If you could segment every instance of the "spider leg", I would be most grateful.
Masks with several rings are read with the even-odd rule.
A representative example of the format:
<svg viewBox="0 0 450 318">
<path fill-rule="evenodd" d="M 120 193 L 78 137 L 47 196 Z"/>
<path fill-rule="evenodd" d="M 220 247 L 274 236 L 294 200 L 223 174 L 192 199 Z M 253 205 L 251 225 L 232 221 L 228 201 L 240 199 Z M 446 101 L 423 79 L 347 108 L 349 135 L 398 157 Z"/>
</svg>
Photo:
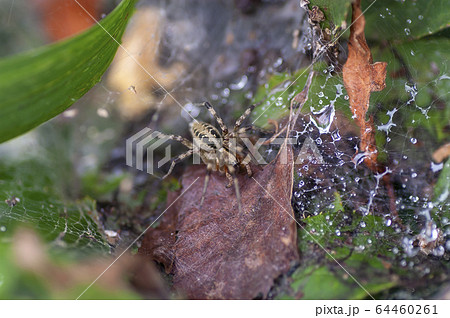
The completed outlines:
<svg viewBox="0 0 450 318">
<path fill-rule="evenodd" d="M 234 182 L 236 196 L 238 203 L 239 212 L 242 214 L 242 210 L 241 199 L 240 193 L 238 180 L 235 174 L 234 175 L 234 170 L 231 174 L 228 170 L 225 170 L 225 174 L 229 182 L 227 186 L 225 187 L 229 188 Z"/>
<path fill-rule="evenodd" d="M 238 203 L 239 214 L 240 213 L 242 216 L 242 208 L 240 192 L 239 187 L 237 176 L 233 175 L 233 179 L 235 188 L 235 192 Z"/>
<path fill-rule="evenodd" d="M 226 187 L 229 188 L 232 186 L 233 182 L 233 177 L 226 169 L 225 174 L 228 181 L 228 185 L 227 183 Z"/>
<path fill-rule="evenodd" d="M 241 165 L 244 165 L 246 169 L 248 175 L 250 178 L 253 174 L 253 173 L 249 164 L 251 161 L 251 157 L 252 156 L 248 155 L 243 159 L 245 160 L 242 160 Z"/>
<path fill-rule="evenodd" d="M 176 157 L 172 162 L 168 172 L 161 178 L 164 179 L 168 176 L 170 175 L 174 168 L 176 164 L 177 163 L 183 160 L 193 154 L 193 149 L 191 149 L 186 152 Z"/>
<path fill-rule="evenodd" d="M 211 170 L 207 168 L 207 172 L 205 176 L 204 182 L 203 193 L 202 191 L 202 196 L 200 204 L 200 209 L 202 205 L 203 204 L 207 188 L 209 181 Z"/>
<path fill-rule="evenodd" d="M 191 148 L 193 147 L 191 142 L 185 138 L 175 135 L 169 135 L 161 133 L 161 132 L 156 131 L 154 132 L 158 134 L 156 136 L 161 139 L 168 138 L 166 139 L 174 140 L 180 142 L 184 145 L 189 148 Z"/>
<path fill-rule="evenodd" d="M 237 130 L 232 131 L 229 135 L 230 138 L 233 138 L 240 137 L 240 135 L 244 135 L 245 134 L 250 130 L 262 130 L 257 127 L 250 125 L 251 126 L 242 127 Z"/>
<path fill-rule="evenodd" d="M 221 129 L 223 134 L 227 134 L 228 133 L 228 129 L 221 118 L 218 116 L 216 112 L 212 106 L 209 102 L 204 102 L 204 105 L 215 119 L 219 125 Z"/>
<path fill-rule="evenodd" d="M 242 123 L 250 114 L 256 106 L 256 104 L 251 104 L 246 110 L 237 120 L 234 127 L 233 131 L 236 132 L 240 127 Z"/>
</svg>

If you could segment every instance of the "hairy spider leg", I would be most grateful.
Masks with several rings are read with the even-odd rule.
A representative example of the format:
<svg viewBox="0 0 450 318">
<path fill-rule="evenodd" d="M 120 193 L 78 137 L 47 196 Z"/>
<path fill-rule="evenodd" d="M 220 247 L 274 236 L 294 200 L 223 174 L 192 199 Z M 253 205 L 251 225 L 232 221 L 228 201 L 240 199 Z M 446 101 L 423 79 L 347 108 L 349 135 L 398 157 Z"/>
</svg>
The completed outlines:
<svg viewBox="0 0 450 318">
<path fill-rule="evenodd" d="M 215 119 L 219 125 L 221 129 L 224 136 L 228 133 L 228 129 L 224 123 L 221 117 L 218 116 L 216 112 L 213 108 L 211 104 L 208 102 L 204 102 L 204 105 Z"/>
<path fill-rule="evenodd" d="M 176 164 L 180 162 L 186 158 L 192 155 L 193 153 L 193 149 L 191 149 L 186 152 L 182 154 L 181 154 L 175 158 L 172 162 L 168 172 L 164 175 L 162 179 L 164 179 L 168 176 L 170 175 L 174 168 Z"/>
<path fill-rule="evenodd" d="M 191 148 L 193 147 L 192 142 L 183 137 L 175 135 L 169 135 L 161 133 L 162 132 L 154 131 L 157 133 L 157 137 L 161 139 L 166 138 L 172 140 L 174 140 L 180 142 L 184 145 L 189 148 Z"/>
<path fill-rule="evenodd" d="M 248 176 L 252 176 L 253 174 L 253 173 L 249 164 L 251 161 L 251 157 L 248 153 L 247 156 L 241 161 L 241 165 L 244 165 L 246 169 L 247 173 Z"/>
<path fill-rule="evenodd" d="M 174 135 L 167 135 L 160 132 L 157 132 L 157 137 L 162 139 L 165 138 L 172 140 L 174 140 L 180 142 L 184 145 L 189 149 L 188 151 L 176 157 L 171 163 L 171 165 L 168 172 L 161 178 L 164 179 L 170 175 L 174 168 L 176 164 L 177 163 L 183 160 L 193 154 L 193 144 L 188 140 L 180 136 Z"/>
<path fill-rule="evenodd" d="M 233 132 L 237 132 L 239 129 L 244 120 L 247 118 L 254 109 L 256 106 L 256 104 L 251 104 L 242 115 L 236 120 L 235 125 L 233 131 Z"/>
<path fill-rule="evenodd" d="M 227 172 L 227 178 L 231 177 L 235 187 L 235 192 L 238 203 L 238 209 L 240 214 L 242 215 L 243 213 L 242 209 L 241 198 L 240 193 L 238 180 L 235 174 L 233 173 L 232 175 Z"/>
<path fill-rule="evenodd" d="M 203 191 L 202 192 L 202 196 L 200 204 L 200 209 L 203 204 L 207 188 L 208 185 L 211 172 L 212 171 L 208 168 L 207 167 L 207 172 L 205 176 L 204 183 Z"/>
</svg>

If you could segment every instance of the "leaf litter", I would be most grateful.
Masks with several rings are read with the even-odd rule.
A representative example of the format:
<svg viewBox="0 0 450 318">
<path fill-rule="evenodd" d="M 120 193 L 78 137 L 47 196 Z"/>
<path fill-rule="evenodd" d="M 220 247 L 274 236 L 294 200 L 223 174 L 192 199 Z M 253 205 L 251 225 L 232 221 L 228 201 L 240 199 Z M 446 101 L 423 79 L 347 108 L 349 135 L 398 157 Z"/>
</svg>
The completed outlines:
<svg viewBox="0 0 450 318">
<path fill-rule="evenodd" d="M 292 147 L 288 145 L 286 139 L 275 160 L 262 168 L 254 167 L 255 175 L 251 178 L 244 175 L 238 175 L 243 210 L 243 214 L 238 214 L 238 204 L 234 191 L 225 187 L 226 178 L 216 173 L 212 173 L 203 204 L 200 208 L 202 193 L 202 183 L 200 182 L 178 198 L 180 192 L 171 194 L 168 199 L 169 208 L 163 217 L 159 227 L 148 232 L 144 238 L 139 253 L 147 255 L 164 266 L 166 273 L 173 274 L 173 288 L 190 299 L 244 299 L 267 298 L 277 279 L 289 273 L 299 262 L 297 243 L 297 227 L 291 203 L 292 196 L 294 160 Z M 306 101 L 313 73 L 311 73 L 304 90 L 296 96 L 291 104 L 290 118 L 287 124 L 287 136 L 298 117 L 302 106 Z M 205 166 L 191 166 L 184 172 L 181 187 L 185 189 L 198 180 L 204 179 L 206 172 Z M 291 109 L 298 107 L 295 116 Z"/>
</svg>

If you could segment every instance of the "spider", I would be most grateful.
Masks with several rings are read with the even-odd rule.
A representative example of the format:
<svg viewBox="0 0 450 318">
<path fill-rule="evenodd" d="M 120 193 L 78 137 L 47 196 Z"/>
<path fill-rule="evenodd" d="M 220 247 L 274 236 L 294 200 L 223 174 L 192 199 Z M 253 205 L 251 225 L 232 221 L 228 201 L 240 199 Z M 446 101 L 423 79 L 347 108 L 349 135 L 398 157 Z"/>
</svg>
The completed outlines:
<svg viewBox="0 0 450 318">
<path fill-rule="evenodd" d="M 170 175 L 176 164 L 195 153 L 199 155 L 202 160 L 206 165 L 207 172 L 205 178 L 200 207 L 203 203 L 210 176 L 211 171 L 218 171 L 226 176 L 228 180 L 227 188 L 231 187 L 234 182 L 236 196 L 238 203 L 239 212 L 242 213 L 241 199 L 238 181 L 236 177 L 236 172 L 240 169 L 245 168 L 249 177 L 253 175 L 250 165 L 251 159 L 250 155 L 244 153 L 244 149 L 241 143 L 243 135 L 250 127 L 241 128 L 242 123 L 250 114 L 256 105 L 251 105 L 236 121 L 233 130 L 230 132 L 227 127 L 209 102 L 202 103 L 208 110 L 220 126 L 220 131 L 214 126 L 208 123 L 195 121 L 190 124 L 190 131 L 194 142 L 192 142 L 180 136 L 174 135 L 168 135 L 158 132 L 157 137 L 173 140 L 180 142 L 188 148 L 188 151 L 176 157 L 172 162 L 168 172 L 162 179 Z"/>
</svg>

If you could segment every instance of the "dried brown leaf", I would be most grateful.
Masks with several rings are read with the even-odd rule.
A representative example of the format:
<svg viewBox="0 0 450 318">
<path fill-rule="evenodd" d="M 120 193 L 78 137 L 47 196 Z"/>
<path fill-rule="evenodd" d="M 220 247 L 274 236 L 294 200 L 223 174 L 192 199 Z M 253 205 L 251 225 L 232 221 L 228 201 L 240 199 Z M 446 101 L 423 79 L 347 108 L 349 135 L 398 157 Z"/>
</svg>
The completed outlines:
<svg viewBox="0 0 450 318">
<path fill-rule="evenodd" d="M 348 93 L 350 106 L 356 122 L 360 129 L 360 149 L 364 154 L 364 162 L 373 172 L 378 173 L 383 171 L 382 167 L 378 165 L 377 159 L 378 155 L 375 138 L 375 127 L 371 116 L 366 122 L 366 114 L 369 108 L 370 96 L 371 92 L 384 90 L 385 84 L 387 62 L 379 62 L 373 63 L 372 56 L 364 35 L 365 20 L 360 7 L 360 0 L 357 0 L 352 3 L 352 24 L 350 30 L 350 36 L 348 46 L 348 58 L 343 68 L 343 78 L 345 87 Z M 386 186 L 390 200 L 390 210 L 393 215 L 397 217 L 395 198 L 393 187 L 391 183 L 389 174 L 384 174 L 383 179 Z"/>
<path fill-rule="evenodd" d="M 255 180 L 244 176 L 238 176 L 242 196 L 243 216 L 238 213 L 238 204 L 233 190 L 225 188 L 226 178 L 215 173 L 212 173 L 203 208 L 198 207 L 202 194 L 201 184 L 186 193 L 173 205 L 165 222 L 157 231 L 149 231 L 145 238 L 140 252 L 151 253 L 155 260 L 162 262 L 167 270 L 171 270 L 174 275 L 174 287 L 190 298 L 199 299 L 250 299 L 267 295 L 276 278 L 287 272 L 298 259 L 296 243 L 296 227 L 291 206 L 292 172 L 292 164 L 280 165 L 278 161 L 267 166 L 262 170 L 255 173 Z M 207 170 L 202 166 L 191 166 L 183 175 L 182 185 L 185 189 L 197 178 L 202 181 Z M 172 228 L 176 228 L 176 242 L 172 245 L 167 238 L 175 234 Z M 177 211 L 177 220 L 172 220 L 173 211 Z"/>
<path fill-rule="evenodd" d="M 369 106 L 370 93 L 374 91 L 379 91 L 385 88 L 386 67 L 388 63 L 382 62 L 373 63 L 372 56 L 364 35 L 365 19 L 361 11 L 360 4 L 360 0 L 356 0 L 352 5 L 352 25 L 350 29 L 350 37 L 348 45 L 348 58 L 343 68 L 343 76 L 344 84 L 348 93 L 350 106 L 360 130 L 361 139 L 360 146 L 361 151 L 366 152 L 365 162 L 373 171 L 377 171 L 377 152 L 375 140 L 375 130 L 372 117 L 366 122 L 366 116 Z"/>
<path fill-rule="evenodd" d="M 439 163 L 443 162 L 446 158 L 450 156 L 450 143 L 448 143 L 443 145 L 435 151 L 432 155 L 433 160 L 437 163 Z"/>
</svg>

